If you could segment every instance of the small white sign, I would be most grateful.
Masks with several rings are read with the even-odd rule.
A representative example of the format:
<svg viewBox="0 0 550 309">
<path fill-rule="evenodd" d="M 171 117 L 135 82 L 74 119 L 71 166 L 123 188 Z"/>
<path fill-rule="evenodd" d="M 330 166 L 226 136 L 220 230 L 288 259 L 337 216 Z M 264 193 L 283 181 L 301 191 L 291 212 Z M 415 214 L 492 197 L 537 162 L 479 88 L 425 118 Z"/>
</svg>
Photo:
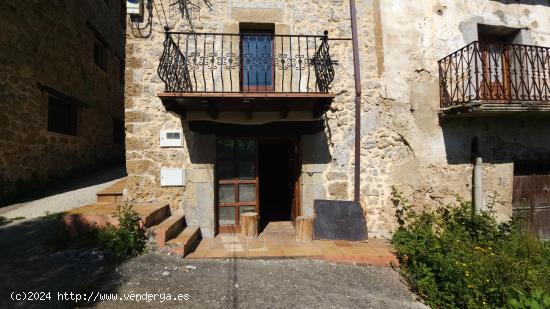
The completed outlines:
<svg viewBox="0 0 550 309">
<path fill-rule="evenodd" d="M 161 187 L 172 186 L 184 186 L 185 180 L 185 171 L 184 169 L 176 168 L 161 168 Z"/>
<path fill-rule="evenodd" d="M 160 147 L 181 147 L 183 146 L 182 139 L 182 133 L 181 131 L 173 130 L 162 130 L 160 133 Z"/>
</svg>

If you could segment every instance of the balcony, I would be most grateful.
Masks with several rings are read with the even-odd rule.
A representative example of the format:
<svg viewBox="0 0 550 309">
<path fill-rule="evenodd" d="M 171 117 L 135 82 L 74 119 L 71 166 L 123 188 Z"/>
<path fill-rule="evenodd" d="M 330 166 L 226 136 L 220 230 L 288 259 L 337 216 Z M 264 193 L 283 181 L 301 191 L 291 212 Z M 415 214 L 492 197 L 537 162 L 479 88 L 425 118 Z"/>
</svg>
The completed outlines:
<svg viewBox="0 0 550 309">
<path fill-rule="evenodd" d="M 330 86 L 334 79 L 336 61 L 331 59 L 328 32 L 323 35 L 279 35 L 255 33 L 207 33 L 167 32 L 163 51 L 158 69 L 158 75 L 165 85 L 164 92 L 158 94 L 167 110 L 176 113 L 185 118 L 188 112 L 205 112 L 213 118 L 218 118 L 218 112 L 243 112 L 250 117 L 254 112 L 273 111 L 280 113 L 281 118 L 285 118 L 290 112 L 297 111 L 311 112 L 314 118 L 319 118 L 329 107 L 335 95 L 330 92 Z"/>
<path fill-rule="evenodd" d="M 440 91 L 440 116 L 472 116 L 476 115 L 505 114 L 520 112 L 540 113 L 550 111 L 550 48 L 536 46 L 475 41 L 439 61 Z"/>
</svg>

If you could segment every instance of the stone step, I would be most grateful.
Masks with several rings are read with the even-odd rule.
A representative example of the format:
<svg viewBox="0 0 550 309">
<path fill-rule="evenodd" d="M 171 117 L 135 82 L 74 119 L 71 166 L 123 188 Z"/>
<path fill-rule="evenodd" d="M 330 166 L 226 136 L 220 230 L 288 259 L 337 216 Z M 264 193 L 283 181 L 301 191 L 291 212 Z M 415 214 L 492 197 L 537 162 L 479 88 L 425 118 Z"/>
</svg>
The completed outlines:
<svg viewBox="0 0 550 309">
<path fill-rule="evenodd" d="M 122 193 L 120 194 L 105 194 L 101 195 L 97 194 L 97 201 L 100 202 L 122 202 L 123 200 L 123 195 Z"/>
<path fill-rule="evenodd" d="M 201 238 L 200 229 L 198 226 L 187 226 L 180 234 L 166 242 L 166 246 L 167 246 L 170 252 L 183 257 L 184 256 L 190 253 L 192 249 L 196 247 Z"/>
<path fill-rule="evenodd" d="M 159 224 L 168 217 L 169 217 L 171 213 L 170 208 L 168 203 L 133 203 L 133 209 L 140 217 L 142 221 L 145 228 L 148 228 Z"/>
<path fill-rule="evenodd" d="M 123 194 L 124 190 L 127 186 L 127 179 L 125 178 L 96 193 L 97 201 L 100 202 L 123 202 Z"/>
<path fill-rule="evenodd" d="M 155 235 L 155 239 L 159 247 L 163 247 L 167 241 L 176 236 L 185 228 L 185 223 L 183 215 L 172 215 L 161 222 L 157 225 L 152 227 Z"/>
<path fill-rule="evenodd" d="M 63 217 L 63 221 L 68 227 L 75 228 L 98 226 L 102 227 L 108 224 L 118 226 L 118 220 L 115 215 L 117 207 L 120 203 L 108 202 L 98 202 L 91 204 L 67 211 Z M 132 203 L 133 209 L 139 216 L 144 227 L 147 228 L 160 223 L 167 217 L 170 215 L 170 211 L 169 204 L 165 203 Z"/>
</svg>

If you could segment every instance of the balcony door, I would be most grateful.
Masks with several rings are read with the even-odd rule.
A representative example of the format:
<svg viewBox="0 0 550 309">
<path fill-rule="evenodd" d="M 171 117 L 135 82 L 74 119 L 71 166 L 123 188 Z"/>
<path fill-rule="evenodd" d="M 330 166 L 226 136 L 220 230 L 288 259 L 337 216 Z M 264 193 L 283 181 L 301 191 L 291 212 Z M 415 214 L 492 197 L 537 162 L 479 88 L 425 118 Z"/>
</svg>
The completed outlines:
<svg viewBox="0 0 550 309">
<path fill-rule="evenodd" d="M 241 90 L 244 92 L 274 92 L 274 51 L 273 30 L 260 30 L 248 28 L 241 28 Z"/>
<path fill-rule="evenodd" d="M 481 99 L 500 100 L 507 100 L 510 96 L 510 64 L 509 53 L 504 43 L 498 42 L 480 42 L 480 46 L 482 53 L 482 72 Z"/>
</svg>

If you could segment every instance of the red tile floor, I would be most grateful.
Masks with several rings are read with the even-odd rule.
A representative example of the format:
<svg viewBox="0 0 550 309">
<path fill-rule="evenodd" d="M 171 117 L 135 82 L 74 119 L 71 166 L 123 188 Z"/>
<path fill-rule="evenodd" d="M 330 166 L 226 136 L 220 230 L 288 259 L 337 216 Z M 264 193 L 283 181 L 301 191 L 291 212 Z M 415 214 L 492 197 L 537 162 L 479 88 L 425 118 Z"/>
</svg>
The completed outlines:
<svg viewBox="0 0 550 309">
<path fill-rule="evenodd" d="M 313 258 L 364 265 L 381 265 L 385 266 L 398 265 L 397 259 L 393 253 L 393 249 L 386 241 L 379 239 L 370 239 L 366 241 L 349 241 L 315 240 L 305 243 L 296 242 L 294 229 L 290 221 L 283 221 L 279 222 L 270 222 L 257 239 L 247 240 L 242 239 L 239 234 L 219 234 L 214 239 L 202 239 L 195 250 L 185 258 L 195 259 L 214 258 Z"/>
</svg>

